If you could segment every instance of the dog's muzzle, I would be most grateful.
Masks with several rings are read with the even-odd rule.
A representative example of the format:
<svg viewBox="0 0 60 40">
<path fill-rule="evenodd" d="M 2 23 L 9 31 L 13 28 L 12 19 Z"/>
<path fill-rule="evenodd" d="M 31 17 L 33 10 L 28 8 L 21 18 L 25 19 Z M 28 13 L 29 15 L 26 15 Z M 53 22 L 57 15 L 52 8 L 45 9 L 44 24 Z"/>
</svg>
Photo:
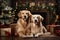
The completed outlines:
<svg viewBox="0 0 60 40">
<path fill-rule="evenodd" d="M 24 16 L 24 19 L 26 19 L 26 16 Z"/>
<path fill-rule="evenodd" d="M 35 22 L 38 22 L 36 19 Z"/>
<path fill-rule="evenodd" d="M 35 24 L 39 23 L 38 22 L 38 20 L 35 20 Z"/>
</svg>

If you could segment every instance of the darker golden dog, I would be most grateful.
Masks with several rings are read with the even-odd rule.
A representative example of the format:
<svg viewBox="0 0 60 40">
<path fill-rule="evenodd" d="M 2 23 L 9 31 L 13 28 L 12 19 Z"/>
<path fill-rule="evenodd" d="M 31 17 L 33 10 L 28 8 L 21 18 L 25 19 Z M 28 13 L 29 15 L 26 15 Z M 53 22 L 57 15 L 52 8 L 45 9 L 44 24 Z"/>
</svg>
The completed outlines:
<svg viewBox="0 0 60 40">
<path fill-rule="evenodd" d="M 27 29 L 26 31 L 25 29 L 27 26 L 29 22 L 30 21 L 28 21 L 30 16 L 32 15 L 30 11 L 26 10 L 23 10 L 18 13 L 19 20 L 18 18 L 17 24 L 15 28 L 16 28 L 16 33 L 21 37 L 25 36 L 25 35 L 29 34 L 29 30 Z"/>
</svg>

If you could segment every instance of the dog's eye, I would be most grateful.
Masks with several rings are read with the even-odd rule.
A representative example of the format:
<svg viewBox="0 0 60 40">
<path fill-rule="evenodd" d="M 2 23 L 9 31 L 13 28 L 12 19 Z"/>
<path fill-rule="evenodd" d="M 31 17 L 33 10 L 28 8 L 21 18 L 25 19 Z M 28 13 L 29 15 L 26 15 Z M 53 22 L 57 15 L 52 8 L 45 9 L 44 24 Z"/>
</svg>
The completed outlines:
<svg viewBox="0 0 60 40">
<path fill-rule="evenodd" d="M 39 18 L 38 16 L 37 18 Z"/>
<path fill-rule="evenodd" d="M 34 16 L 33 18 L 35 18 Z"/>
<path fill-rule="evenodd" d="M 28 14 L 27 12 L 26 14 Z"/>
<path fill-rule="evenodd" d="M 24 14 L 23 12 L 22 14 Z"/>
</svg>

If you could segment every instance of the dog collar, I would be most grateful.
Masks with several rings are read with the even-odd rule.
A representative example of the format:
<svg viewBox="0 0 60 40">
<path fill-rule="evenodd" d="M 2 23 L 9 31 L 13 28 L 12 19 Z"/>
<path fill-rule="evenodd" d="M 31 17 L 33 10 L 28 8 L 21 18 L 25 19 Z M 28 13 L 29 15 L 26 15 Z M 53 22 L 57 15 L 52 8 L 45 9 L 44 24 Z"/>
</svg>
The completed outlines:
<svg viewBox="0 0 60 40">
<path fill-rule="evenodd" d="M 21 18 L 23 17 L 18 17 Z"/>
</svg>

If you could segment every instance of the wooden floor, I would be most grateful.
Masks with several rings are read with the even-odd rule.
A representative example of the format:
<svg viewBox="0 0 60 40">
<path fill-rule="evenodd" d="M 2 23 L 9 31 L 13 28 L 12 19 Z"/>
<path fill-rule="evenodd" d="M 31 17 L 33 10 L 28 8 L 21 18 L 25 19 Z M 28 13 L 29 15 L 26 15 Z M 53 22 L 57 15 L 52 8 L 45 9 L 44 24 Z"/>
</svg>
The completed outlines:
<svg viewBox="0 0 60 40">
<path fill-rule="evenodd" d="M 28 38 L 30 37 L 26 38 L 16 37 L 0 37 L 0 40 L 60 40 L 60 37 L 56 36 L 52 36 L 46 37 L 47 36 L 43 36 L 39 37 L 32 37 Z"/>
</svg>

